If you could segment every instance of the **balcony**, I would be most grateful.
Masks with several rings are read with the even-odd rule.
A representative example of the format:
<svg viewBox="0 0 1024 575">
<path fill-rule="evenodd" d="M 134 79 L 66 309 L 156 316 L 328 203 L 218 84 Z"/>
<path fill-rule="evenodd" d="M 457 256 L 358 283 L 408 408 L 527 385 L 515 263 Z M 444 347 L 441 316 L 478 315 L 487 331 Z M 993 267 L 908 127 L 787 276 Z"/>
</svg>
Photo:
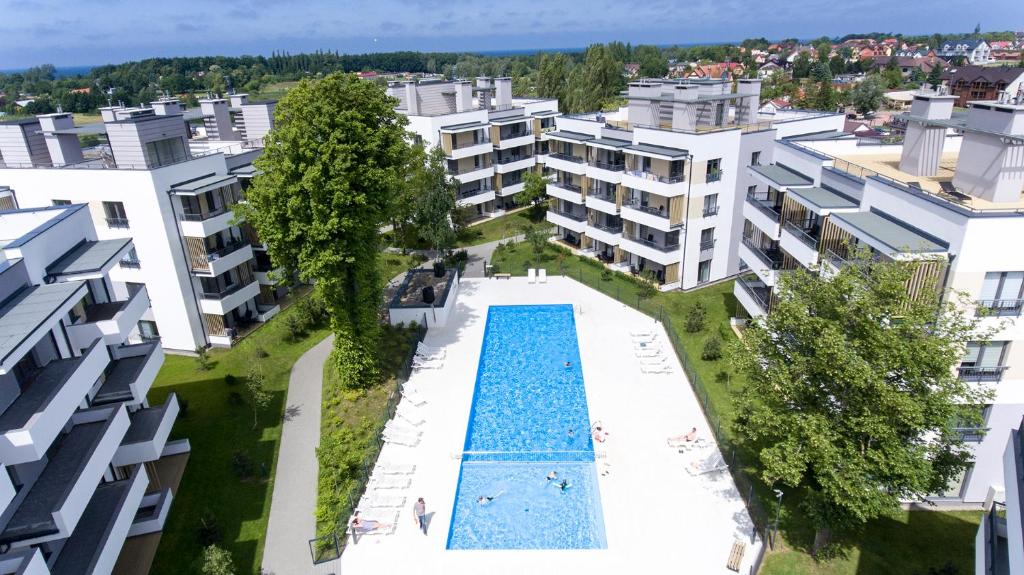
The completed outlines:
<svg viewBox="0 0 1024 575">
<path fill-rule="evenodd" d="M 458 173 L 452 173 L 453 176 L 459 183 L 464 184 L 480 180 L 488 179 L 494 176 L 495 170 L 494 166 L 489 165 L 484 167 L 476 166 L 467 168 Z"/>
<path fill-rule="evenodd" d="M 237 284 L 220 292 L 204 292 L 200 294 L 200 308 L 202 313 L 221 316 L 225 315 L 250 300 L 258 296 L 260 289 L 260 283 L 255 280 L 247 284 Z"/>
<path fill-rule="evenodd" d="M 104 219 L 108 228 L 115 229 L 127 229 L 130 227 L 128 218 L 114 218 L 108 217 Z"/>
<path fill-rule="evenodd" d="M 1013 549 L 1015 557 L 1011 561 L 1011 551 L 1010 534 L 1008 528 L 1008 511 L 1004 503 L 994 502 L 991 510 L 982 517 L 975 540 L 976 565 L 978 569 L 974 572 L 978 575 L 1013 575 L 1018 573 L 1015 563 L 1019 555 L 1017 547 Z M 1014 543 L 1019 545 L 1019 540 Z"/>
<path fill-rule="evenodd" d="M 172 392 L 166 399 L 163 405 L 156 407 L 143 408 L 129 414 L 130 426 L 114 456 L 112 462 L 114 466 L 124 466 L 159 460 L 161 456 L 174 423 L 180 410 L 177 396 Z"/>
<path fill-rule="evenodd" d="M 198 272 L 206 276 L 218 276 L 254 258 L 252 247 L 250 242 L 246 240 L 236 240 L 218 249 L 206 252 L 205 259 L 201 254 L 197 257 L 193 257 L 193 272 Z"/>
<path fill-rule="evenodd" d="M 562 211 L 555 209 L 549 209 L 546 216 L 548 221 L 554 224 L 570 230 L 577 233 L 584 233 L 585 231 L 587 218 L 585 213 L 575 213 L 567 211 Z"/>
<path fill-rule="evenodd" d="M 699 245 L 699 260 L 702 261 L 712 258 L 714 253 L 714 249 L 716 242 L 715 238 L 710 240 L 702 241 Z"/>
<path fill-rule="evenodd" d="M 736 279 L 733 292 L 738 301 L 752 318 L 766 316 L 770 309 L 771 293 L 771 288 L 759 280 L 745 276 L 741 276 Z"/>
<path fill-rule="evenodd" d="M 520 130 L 515 132 L 511 132 L 507 135 L 499 135 L 499 137 L 494 143 L 494 148 L 499 149 L 511 149 L 521 146 L 533 144 L 536 139 L 532 131 L 526 130 Z"/>
<path fill-rule="evenodd" d="M 594 160 L 588 163 L 586 170 L 586 175 L 590 178 L 602 181 L 616 184 L 621 183 L 623 171 L 625 170 L 625 162 L 602 162 Z"/>
<path fill-rule="evenodd" d="M 35 373 L 25 389 L 0 415 L 0 459 L 6 466 L 40 460 L 101 375 L 109 360 L 109 354 L 105 345 L 95 339 L 88 350 L 81 356 L 71 359 L 54 360 Z"/>
<path fill-rule="evenodd" d="M 524 190 L 525 183 L 520 180 L 514 183 L 510 184 L 503 184 L 500 190 L 496 191 L 497 195 L 504 197 L 508 197 L 520 192 Z"/>
<path fill-rule="evenodd" d="M 581 187 L 567 182 L 554 181 L 548 183 L 546 189 L 548 195 L 557 198 L 582 206 L 584 202 Z"/>
<path fill-rule="evenodd" d="M 780 239 L 780 246 L 783 250 L 791 255 L 806 268 L 810 269 L 818 263 L 819 258 L 818 247 L 819 241 L 816 236 L 791 222 L 787 222 L 783 227 Z M 812 230 L 814 234 L 820 233 L 820 230 Z"/>
<path fill-rule="evenodd" d="M 764 196 L 748 194 L 745 202 L 743 206 L 743 216 L 772 239 L 778 239 L 780 235 L 781 221 L 781 213 L 774 203 L 763 200 Z"/>
<path fill-rule="evenodd" d="M 588 223 L 585 230 L 586 236 L 609 245 L 614 246 L 619 245 L 623 229 L 621 224 L 612 226 L 596 223 Z"/>
<path fill-rule="evenodd" d="M 587 165 L 584 158 L 556 152 L 554 153 L 549 153 L 545 163 L 548 168 L 578 175 L 586 175 Z"/>
<path fill-rule="evenodd" d="M 213 211 L 204 213 L 183 213 L 179 215 L 180 228 L 184 236 L 204 238 L 224 230 L 231 226 L 236 217 L 230 206 Z"/>
<path fill-rule="evenodd" d="M 141 501 L 128 533 L 128 538 L 162 531 L 173 500 L 173 494 L 170 487 L 157 492 L 146 494 Z"/>
<path fill-rule="evenodd" d="M 702 217 L 711 217 L 717 215 L 719 212 L 719 208 L 718 204 L 713 206 L 708 206 L 703 208 L 702 213 Z"/>
<path fill-rule="evenodd" d="M 997 299 L 993 300 L 978 300 L 976 303 L 979 315 L 984 315 L 988 317 L 1019 317 L 1024 306 L 1024 300 L 1020 299 Z"/>
<path fill-rule="evenodd" d="M 597 210 L 607 214 L 616 215 L 620 212 L 620 208 L 616 204 L 616 194 L 602 192 L 592 189 L 588 193 L 585 200 L 587 209 L 588 208 Z"/>
<path fill-rule="evenodd" d="M 493 148 L 490 138 L 485 138 L 474 141 L 469 141 L 461 143 L 455 146 L 447 157 L 449 159 L 456 160 L 491 153 Z"/>
<path fill-rule="evenodd" d="M 533 167 L 536 163 L 534 156 L 514 156 L 512 157 L 504 157 L 494 162 L 494 167 L 496 172 L 502 174 L 506 174 Z"/>
<path fill-rule="evenodd" d="M 634 189 L 648 192 L 663 197 L 676 197 L 685 194 L 686 190 L 685 178 L 682 174 L 674 175 L 666 175 L 653 172 L 634 170 L 624 170 L 621 182 L 624 186 Z"/>
<path fill-rule="evenodd" d="M 1010 366 L 960 366 L 958 369 L 958 377 L 962 380 L 972 382 L 996 382 L 1001 381 L 1003 374 Z"/>
<path fill-rule="evenodd" d="M 637 198 L 632 198 L 623 202 L 621 212 L 622 218 L 631 221 L 662 231 L 668 232 L 683 228 L 683 222 L 672 223 L 669 216 L 670 208 L 670 204 L 662 209 L 658 209 L 651 206 L 645 205 Z"/>
<path fill-rule="evenodd" d="M 495 190 L 489 188 L 480 188 L 464 191 L 460 191 L 457 196 L 458 206 L 469 206 L 481 204 L 495 199 Z"/>
<path fill-rule="evenodd" d="M 77 349 L 88 347 L 98 338 L 108 345 L 119 344 L 125 341 L 150 306 L 147 289 L 143 287 L 125 301 L 97 304 L 86 306 L 84 320 L 66 328 L 73 347 Z"/>
<path fill-rule="evenodd" d="M 142 503 L 149 481 L 146 471 L 140 466 L 135 466 L 127 479 L 105 483 L 95 488 L 95 492 L 80 520 L 80 527 L 66 540 L 51 569 L 53 574 L 108 573 L 112 571 Z"/>
<path fill-rule="evenodd" d="M 89 410 L 77 414 L 72 420 L 74 425 L 69 432 L 62 436 L 36 480 L 26 488 L 28 492 L 17 507 L 0 536 L 0 545 L 20 542 L 28 544 L 68 537 L 78 524 L 97 489 L 97 485 L 107 469 L 117 448 L 129 427 L 127 410 L 120 406 Z"/>
<path fill-rule="evenodd" d="M 651 241 L 639 238 L 633 238 L 623 235 L 619 243 L 620 247 L 628 252 L 665 266 L 680 262 L 681 256 L 680 244 L 676 243 L 666 245 Z"/>
<path fill-rule="evenodd" d="M 763 248 L 750 238 L 743 236 L 739 249 L 740 258 L 745 261 L 764 283 L 770 286 L 776 285 L 777 277 L 777 271 L 782 268 L 782 252 L 777 248 Z"/>
<path fill-rule="evenodd" d="M 164 360 L 164 352 L 159 343 L 154 341 L 145 343 L 113 348 L 114 357 L 107 369 L 105 380 L 93 398 L 93 405 L 102 405 L 120 402 L 143 402 Z"/>
</svg>

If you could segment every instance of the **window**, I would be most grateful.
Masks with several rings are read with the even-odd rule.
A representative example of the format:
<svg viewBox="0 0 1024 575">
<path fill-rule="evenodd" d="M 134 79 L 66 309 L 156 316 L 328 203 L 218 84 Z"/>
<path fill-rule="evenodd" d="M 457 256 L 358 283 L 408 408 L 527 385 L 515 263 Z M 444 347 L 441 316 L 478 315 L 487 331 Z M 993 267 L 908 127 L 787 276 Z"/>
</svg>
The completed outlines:
<svg viewBox="0 0 1024 575">
<path fill-rule="evenodd" d="M 1002 373 L 1005 369 L 1004 360 L 1009 343 L 1005 341 L 997 341 L 983 344 L 979 342 L 972 342 L 967 344 L 967 351 L 960 365 L 959 372 L 961 379 L 972 381 L 997 381 L 1001 379 Z"/>
<path fill-rule="evenodd" d="M 68 200 L 59 199 L 55 199 L 53 200 L 52 201 L 52 205 L 55 206 L 63 206 L 70 205 L 72 201 Z"/>
<path fill-rule="evenodd" d="M 707 183 L 720 181 L 721 177 L 721 158 L 710 160 L 707 163 L 707 168 L 706 181 Z"/>
<path fill-rule="evenodd" d="M 761 153 L 760 151 L 756 151 L 752 153 L 750 165 L 752 166 L 756 166 L 760 165 L 760 157 Z"/>
<path fill-rule="evenodd" d="M 699 262 L 698 267 L 698 272 L 697 283 L 703 283 L 709 281 L 710 275 L 710 270 L 711 260 L 707 260 Z"/>
<path fill-rule="evenodd" d="M 183 139 L 178 137 L 146 143 L 146 152 L 147 162 L 149 167 L 158 167 L 171 164 L 185 160 L 187 157 L 187 152 Z"/>
<path fill-rule="evenodd" d="M 713 248 L 715 241 L 714 235 L 715 229 L 714 227 L 702 229 L 701 231 L 700 246 L 701 251 Z"/>
<path fill-rule="evenodd" d="M 128 294 L 129 298 L 133 296 L 140 291 L 145 287 L 145 283 L 131 282 L 126 282 L 126 287 Z"/>
<path fill-rule="evenodd" d="M 160 339 L 159 331 L 156 322 L 147 320 L 139 320 L 138 326 L 140 337 L 145 341 L 151 341 Z"/>
<path fill-rule="evenodd" d="M 756 195 L 757 191 L 757 185 L 752 185 L 747 187 L 747 197 L 750 198 Z"/>
<path fill-rule="evenodd" d="M 124 206 L 122 202 L 103 202 L 103 207 L 108 227 L 113 228 L 128 228 L 129 226 L 127 217 Z"/>
<path fill-rule="evenodd" d="M 704 217 L 712 216 L 718 214 L 718 194 L 710 194 L 705 196 L 704 195 L 703 214 Z"/>
<path fill-rule="evenodd" d="M 120 267 L 124 268 L 137 269 L 141 267 L 136 250 L 133 246 L 122 258 L 119 263 Z"/>
<path fill-rule="evenodd" d="M 1005 316 L 1020 316 L 1024 295 L 1024 272 L 988 272 L 985 277 L 977 306 L 990 315 Z"/>
</svg>

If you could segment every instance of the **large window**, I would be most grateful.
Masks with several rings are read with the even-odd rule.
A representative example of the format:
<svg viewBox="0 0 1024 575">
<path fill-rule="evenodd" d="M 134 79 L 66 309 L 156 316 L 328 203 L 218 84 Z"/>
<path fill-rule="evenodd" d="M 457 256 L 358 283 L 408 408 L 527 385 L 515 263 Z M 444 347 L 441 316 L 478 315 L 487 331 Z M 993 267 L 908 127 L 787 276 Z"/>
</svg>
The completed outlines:
<svg viewBox="0 0 1024 575">
<path fill-rule="evenodd" d="M 158 167 L 171 164 L 185 160 L 187 157 L 187 151 L 183 139 L 178 137 L 146 143 L 146 156 L 149 167 Z"/>
<path fill-rule="evenodd" d="M 715 227 L 701 229 L 700 249 L 703 250 L 711 249 L 714 245 L 715 241 L 714 235 Z"/>
<path fill-rule="evenodd" d="M 751 156 L 751 160 L 750 165 L 752 166 L 756 166 L 760 165 L 760 158 L 761 152 L 759 151 L 754 151 Z"/>
<path fill-rule="evenodd" d="M 52 205 L 55 206 L 63 206 L 70 205 L 72 201 L 68 200 L 59 199 L 55 199 L 53 200 L 52 201 Z"/>
<path fill-rule="evenodd" d="M 124 206 L 122 202 L 103 202 L 103 207 L 108 227 L 113 228 L 125 228 L 129 227 L 127 215 Z"/>
<path fill-rule="evenodd" d="M 707 260 L 699 262 L 698 267 L 698 272 L 697 283 L 703 283 L 709 281 L 710 275 L 710 270 L 711 260 Z"/>
<path fill-rule="evenodd" d="M 1020 315 L 1024 293 L 1024 272 L 988 272 L 985 277 L 979 299 L 978 305 L 988 313 L 994 315 Z"/>
<path fill-rule="evenodd" d="M 707 168 L 706 181 L 707 183 L 720 181 L 721 177 L 721 158 L 710 160 L 707 163 Z"/>
<path fill-rule="evenodd" d="M 1005 368 L 1004 361 L 1008 347 L 1008 341 L 995 341 L 986 343 L 976 342 L 968 343 L 966 353 L 960 365 L 959 374 L 962 379 L 973 381 L 999 381 Z"/>
<path fill-rule="evenodd" d="M 716 215 L 718 212 L 718 194 L 709 194 L 703 197 L 703 216 L 706 217 Z"/>
</svg>

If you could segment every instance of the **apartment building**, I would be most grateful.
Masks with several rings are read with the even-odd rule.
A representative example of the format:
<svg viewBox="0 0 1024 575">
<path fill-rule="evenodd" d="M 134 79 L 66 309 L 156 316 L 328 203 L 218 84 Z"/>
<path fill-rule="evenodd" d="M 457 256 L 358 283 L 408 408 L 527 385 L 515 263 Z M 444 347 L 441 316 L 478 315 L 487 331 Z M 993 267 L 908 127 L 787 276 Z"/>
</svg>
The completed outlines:
<svg viewBox="0 0 1024 575">
<path fill-rule="evenodd" d="M 937 499 L 975 503 L 985 501 L 994 485 L 1002 484 L 1002 453 L 1012 427 L 1021 421 L 1024 410 L 1024 325 L 1019 318 L 1024 304 L 1024 254 L 1013 241 L 1024 236 L 1024 203 L 1020 173 L 1024 166 L 1024 99 L 1010 99 L 1005 93 L 999 100 L 972 102 L 967 113 L 952 113 L 957 96 L 918 90 L 906 115 L 906 140 L 894 145 L 866 145 L 853 136 L 830 134 L 774 141 L 771 163 L 746 169 L 761 186 L 747 194 L 740 211 L 744 223 L 737 255 L 749 270 L 736 281 L 734 292 L 747 317 L 758 317 L 770 312 L 779 275 L 801 267 L 826 273 L 846 264 L 851 247 L 864 247 L 878 260 L 927 259 L 919 274 L 930 276 L 945 288 L 970 294 L 985 329 L 996 329 L 990 341 L 971 344 L 957 371 L 962 378 L 992 386 L 997 394 L 990 405 L 980 406 L 985 423 L 981 429 L 960 429 L 962 436 L 972 444 L 975 460 L 971 469 Z"/>
<path fill-rule="evenodd" d="M 396 110 L 408 118 L 410 130 L 418 140 L 429 148 L 439 146 L 444 150 L 449 174 L 459 182 L 458 203 L 480 217 L 498 215 L 515 206 L 514 196 L 523 190 L 523 175 L 545 161 L 548 144 L 540 136 L 554 128 L 555 117 L 559 116 L 557 100 L 512 98 L 512 79 L 480 77 L 475 84 L 467 81 L 449 82 L 445 81 L 390 83 L 387 92 L 400 101 Z"/>
<path fill-rule="evenodd" d="M 1003 474 L 1003 501 L 986 501 L 987 510 L 979 526 L 975 541 L 976 575 L 1010 575 L 1024 572 L 1024 446 L 1021 435 L 1024 430 L 1024 422 L 1020 422 L 1017 428 L 1011 430 L 1002 456 Z"/>
<path fill-rule="evenodd" d="M 150 304 L 147 287 L 116 281 L 111 274 L 134 248 L 131 237 L 100 239 L 88 205 L 79 204 L 0 212 L 0 510 L 0 572 L 31 575 L 112 573 L 147 573 L 151 556 L 145 551 L 156 546 L 190 451 L 188 440 L 167 441 L 180 407 L 174 393 L 160 406 L 150 406 L 145 398 L 165 358 L 159 340 L 132 343 L 132 337 Z"/>
<path fill-rule="evenodd" d="M 652 275 L 663 290 L 691 288 L 737 274 L 740 265 L 735 248 L 742 222 L 738 210 L 748 189 L 765 188 L 746 172 L 746 168 L 771 162 L 772 144 L 778 138 L 841 130 L 843 115 L 795 110 L 766 115 L 759 114 L 760 79 L 739 80 L 734 91 L 729 80 L 644 80 L 628 84 L 628 106 L 613 114 L 581 114 L 555 118 L 556 130 L 541 134 L 548 144 L 546 166 L 553 177 L 547 193 L 555 199 L 546 219 L 556 226 L 556 240 L 621 271 Z"/>
<path fill-rule="evenodd" d="M 250 103 L 245 95 L 200 100 L 200 110 L 185 111 L 176 99 L 162 99 L 146 107 L 104 107 L 102 129 L 110 145 L 88 150 L 80 148 L 78 136 L 85 128 L 75 127 L 71 114 L 59 113 L 0 123 L 0 205 L 26 207 L 72 204 L 86 204 L 101 240 L 131 239 L 134 247 L 110 273 L 119 297 L 126 297 L 129 291 L 146 285 L 151 304 L 130 336 L 134 340 L 160 338 L 165 349 L 189 350 L 210 345 L 229 346 L 237 335 L 278 312 L 277 300 L 283 291 L 267 273 L 273 270 L 264 246 L 232 207 L 244 199 L 244 192 L 255 172 L 251 162 L 262 152 L 262 138 L 270 130 L 274 102 Z M 193 139 L 189 119 L 202 122 L 206 137 Z"/>
</svg>

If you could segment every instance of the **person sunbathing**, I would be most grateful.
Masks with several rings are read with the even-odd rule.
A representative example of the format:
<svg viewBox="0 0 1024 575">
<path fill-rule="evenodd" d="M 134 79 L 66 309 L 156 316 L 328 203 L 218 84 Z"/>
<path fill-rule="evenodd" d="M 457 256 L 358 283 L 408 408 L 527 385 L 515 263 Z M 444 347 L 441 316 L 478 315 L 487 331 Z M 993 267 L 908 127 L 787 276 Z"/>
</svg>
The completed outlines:
<svg viewBox="0 0 1024 575">
<path fill-rule="evenodd" d="M 685 434 L 673 437 L 669 437 L 666 442 L 670 445 L 682 443 L 689 443 L 695 441 L 697 438 L 697 429 L 695 426 L 691 431 Z"/>
<path fill-rule="evenodd" d="M 358 533 L 365 534 L 381 529 L 388 529 L 392 527 L 392 524 L 369 519 L 361 519 L 359 516 L 359 512 L 357 511 L 354 516 L 351 525 L 353 531 Z"/>
<path fill-rule="evenodd" d="M 608 432 L 603 430 L 603 426 L 599 423 L 594 425 L 592 429 L 592 436 L 593 440 L 602 443 L 606 441 L 608 436 Z"/>
</svg>

